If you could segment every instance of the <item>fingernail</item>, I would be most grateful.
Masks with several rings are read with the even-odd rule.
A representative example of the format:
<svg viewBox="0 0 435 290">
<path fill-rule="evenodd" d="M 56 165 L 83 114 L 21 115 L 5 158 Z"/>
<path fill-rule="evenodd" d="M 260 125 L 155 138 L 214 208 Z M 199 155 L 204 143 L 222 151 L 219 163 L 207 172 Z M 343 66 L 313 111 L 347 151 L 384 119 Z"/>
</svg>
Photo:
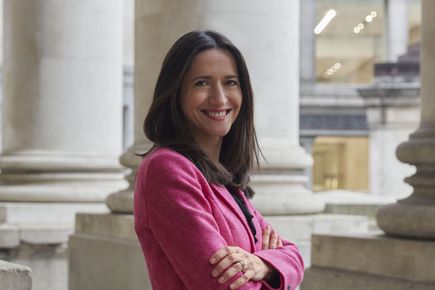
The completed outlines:
<svg viewBox="0 0 435 290">
<path fill-rule="evenodd" d="M 231 284 L 230 287 L 232 289 L 233 289 L 237 286 L 235 284 Z"/>
<path fill-rule="evenodd" d="M 217 276 L 217 272 L 216 271 L 212 271 L 212 276 L 215 277 Z"/>
<path fill-rule="evenodd" d="M 218 279 L 219 284 L 220 283 L 223 283 L 224 279 L 222 277 Z"/>
<path fill-rule="evenodd" d="M 213 258 L 211 258 L 210 261 L 211 264 L 213 264 L 217 261 Z"/>
</svg>

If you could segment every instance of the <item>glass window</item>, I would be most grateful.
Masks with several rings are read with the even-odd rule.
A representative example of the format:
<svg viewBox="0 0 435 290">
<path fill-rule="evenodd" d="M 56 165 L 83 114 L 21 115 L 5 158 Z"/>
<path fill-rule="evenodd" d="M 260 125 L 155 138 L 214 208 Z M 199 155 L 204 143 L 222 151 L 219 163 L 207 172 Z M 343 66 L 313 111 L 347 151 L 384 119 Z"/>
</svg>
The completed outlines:
<svg viewBox="0 0 435 290">
<path fill-rule="evenodd" d="M 384 0 L 316 0 L 316 28 L 315 32 L 316 56 L 316 78 L 318 82 L 363 83 L 371 82 L 373 77 L 373 66 L 375 62 L 382 60 L 385 49 L 384 38 Z"/>
</svg>

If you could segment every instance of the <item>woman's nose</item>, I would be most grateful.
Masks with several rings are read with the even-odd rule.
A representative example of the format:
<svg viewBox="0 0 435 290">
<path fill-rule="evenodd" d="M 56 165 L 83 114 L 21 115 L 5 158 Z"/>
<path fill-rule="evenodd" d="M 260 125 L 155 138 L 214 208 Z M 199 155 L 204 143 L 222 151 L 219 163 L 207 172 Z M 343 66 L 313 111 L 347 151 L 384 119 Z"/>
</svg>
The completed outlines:
<svg viewBox="0 0 435 290">
<path fill-rule="evenodd" d="M 221 84 L 216 84 L 211 87 L 209 98 L 209 102 L 214 105 L 225 105 L 226 101 L 227 98 L 225 89 L 223 85 Z"/>
</svg>

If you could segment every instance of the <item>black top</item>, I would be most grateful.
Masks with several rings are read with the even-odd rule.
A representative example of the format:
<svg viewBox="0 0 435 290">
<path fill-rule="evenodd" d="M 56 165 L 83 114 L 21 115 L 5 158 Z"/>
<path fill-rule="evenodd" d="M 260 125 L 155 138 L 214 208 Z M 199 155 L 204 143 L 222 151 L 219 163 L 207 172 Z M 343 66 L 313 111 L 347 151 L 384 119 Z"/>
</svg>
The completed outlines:
<svg viewBox="0 0 435 290">
<path fill-rule="evenodd" d="M 249 210 L 243 200 L 235 193 L 233 193 L 230 189 L 229 191 L 233 197 L 243 213 L 248 223 L 250 229 L 254 237 L 255 243 L 258 241 L 256 237 L 256 230 L 254 225 L 252 221 L 253 216 L 249 211 Z"/>
</svg>

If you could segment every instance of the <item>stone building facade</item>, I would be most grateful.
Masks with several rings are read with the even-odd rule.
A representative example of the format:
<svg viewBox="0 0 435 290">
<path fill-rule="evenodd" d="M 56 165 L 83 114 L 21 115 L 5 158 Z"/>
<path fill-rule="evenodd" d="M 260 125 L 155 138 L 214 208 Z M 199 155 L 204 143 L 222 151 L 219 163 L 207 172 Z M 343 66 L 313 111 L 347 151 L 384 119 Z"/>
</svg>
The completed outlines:
<svg viewBox="0 0 435 290">
<path fill-rule="evenodd" d="M 302 65 L 306 70 L 299 71 L 299 55 L 308 55 L 310 50 L 301 50 L 297 44 L 307 37 L 301 31 L 307 18 L 300 19 L 301 8 L 306 14 L 310 1 L 279 1 L 273 5 L 266 1 L 215 1 L 136 0 L 134 7 L 134 37 L 126 41 L 135 47 L 135 56 L 123 56 L 123 28 L 129 25 L 123 17 L 123 2 L 114 0 L 64 1 L 45 0 L 30 2 L 19 0 L 4 0 L 4 31 L 2 153 L 0 157 L 0 244 L 1 258 L 29 266 L 33 270 L 33 290 L 149 289 L 143 257 L 133 230 L 132 197 L 135 169 L 141 160 L 136 156 L 151 146 L 142 133 L 142 123 L 151 99 L 151 93 L 162 59 L 170 44 L 182 33 L 195 29 L 215 29 L 227 35 L 245 54 L 256 93 L 256 123 L 260 144 L 269 163 L 263 163 L 263 172 L 253 175 L 253 183 L 257 193 L 254 203 L 283 236 L 294 241 L 300 246 L 308 265 L 310 260 L 311 234 L 318 232 L 335 233 L 367 232 L 366 217 L 322 213 L 326 203 L 306 188 L 307 170 L 312 165 L 312 158 L 300 145 L 299 131 L 300 77 L 310 76 L 309 64 Z M 390 225 L 389 216 L 421 210 L 408 205 L 432 200 L 426 188 L 431 186 L 426 176 L 431 173 L 432 108 L 430 78 L 427 74 L 423 92 L 426 111 L 422 112 L 422 131 L 415 135 L 403 152 L 403 160 L 417 166 L 423 163 L 420 174 L 409 182 L 419 186 L 419 193 L 404 204 L 400 203 L 380 217 L 384 229 L 394 234 L 400 225 Z M 134 64 L 134 95 L 131 100 L 134 108 L 132 140 L 124 143 L 128 148 L 122 153 L 122 101 L 124 66 Z M 399 234 L 426 237 L 431 228 L 425 225 Z M 323 239 L 315 236 L 313 251 L 326 248 L 335 237 Z M 423 144 L 429 158 L 412 159 L 413 154 Z M 307 281 L 317 281 L 315 275 L 319 259 L 317 255 Z M 426 46 L 434 32 L 426 20 Z M 434 216 L 429 208 L 424 208 L 423 219 L 428 220 Z M 423 56 L 430 64 L 432 51 L 428 48 Z M 409 216 L 403 223 L 412 224 L 413 217 Z"/>
</svg>

